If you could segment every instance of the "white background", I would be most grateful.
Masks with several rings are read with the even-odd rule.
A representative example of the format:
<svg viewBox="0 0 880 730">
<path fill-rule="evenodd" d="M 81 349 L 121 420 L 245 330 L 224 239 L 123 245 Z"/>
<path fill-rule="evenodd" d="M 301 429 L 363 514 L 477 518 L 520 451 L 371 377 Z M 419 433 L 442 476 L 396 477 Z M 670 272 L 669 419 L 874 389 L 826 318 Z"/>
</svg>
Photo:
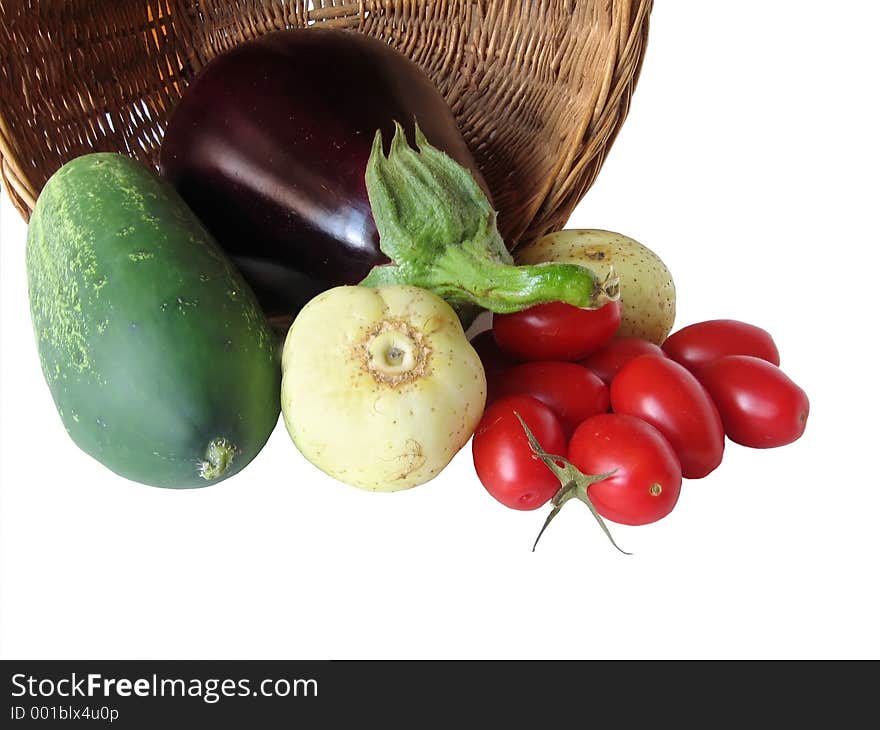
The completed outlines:
<svg viewBox="0 0 880 730">
<path fill-rule="evenodd" d="M 173 492 L 122 481 L 78 450 L 66 436 L 41 375 L 29 321 L 24 262 L 25 226 L 4 195 L 2 200 L 0 390 L 2 573 L 1 653 L 4 658 L 504 658 L 880 657 L 878 586 L 880 479 L 877 376 L 878 196 L 877 6 L 869 2 L 712 2 L 657 2 L 644 71 L 628 119 L 594 188 L 576 211 L 568 227 L 603 227 L 629 234 L 660 253 L 677 279 L 679 325 L 727 315 L 759 324 L 775 334 L 784 368 L 812 397 L 807 434 L 793 446 L 762 452 L 729 445 L 723 465 L 706 480 L 686 483 L 679 504 L 668 518 L 645 528 L 612 527 L 619 543 L 636 554 L 626 558 L 612 549 L 581 504 L 567 506 L 533 555 L 529 548 L 544 514 L 506 511 L 486 494 L 473 473 L 468 446 L 434 482 L 407 492 L 381 496 L 356 490 L 325 477 L 299 456 L 280 424 L 263 452 L 242 474 L 210 489 Z"/>
</svg>

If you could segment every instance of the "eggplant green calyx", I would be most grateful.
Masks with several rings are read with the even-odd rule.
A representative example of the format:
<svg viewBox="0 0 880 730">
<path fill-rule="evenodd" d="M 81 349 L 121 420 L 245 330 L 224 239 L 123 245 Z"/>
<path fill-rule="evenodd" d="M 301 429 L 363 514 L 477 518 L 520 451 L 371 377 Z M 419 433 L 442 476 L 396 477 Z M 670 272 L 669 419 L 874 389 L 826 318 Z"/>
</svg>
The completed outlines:
<svg viewBox="0 0 880 730">
<path fill-rule="evenodd" d="M 586 504 L 602 530 L 616 549 L 626 555 L 632 555 L 617 545 L 609 529 L 588 496 L 587 490 L 590 485 L 610 477 L 614 472 L 597 475 L 585 475 L 573 464 L 563 457 L 546 453 L 519 413 L 515 413 L 523 428 L 536 458 L 541 459 L 560 481 L 561 487 L 551 500 L 552 507 L 532 547 L 533 552 L 545 530 L 563 507 L 573 497 Z"/>
<path fill-rule="evenodd" d="M 409 145 L 402 127 L 398 124 L 386 158 L 380 131 L 375 136 L 365 175 L 367 191 L 382 250 L 392 263 L 374 267 L 361 283 L 366 286 L 413 285 L 431 290 L 443 298 L 461 313 L 474 305 L 498 313 L 514 312 L 541 303 L 560 301 L 582 308 L 596 308 L 618 297 L 616 276 L 600 282 L 591 270 L 574 264 L 547 263 L 516 267 L 495 225 L 497 214 L 468 170 L 428 143 L 417 124 L 415 129 L 416 149 Z"/>
</svg>

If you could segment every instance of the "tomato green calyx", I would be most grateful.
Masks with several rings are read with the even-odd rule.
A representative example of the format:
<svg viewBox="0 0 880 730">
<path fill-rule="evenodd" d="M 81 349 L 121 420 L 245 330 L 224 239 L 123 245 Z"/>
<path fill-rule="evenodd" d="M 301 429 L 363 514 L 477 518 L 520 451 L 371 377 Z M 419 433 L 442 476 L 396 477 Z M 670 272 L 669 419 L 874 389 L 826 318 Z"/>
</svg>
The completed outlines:
<svg viewBox="0 0 880 730">
<path fill-rule="evenodd" d="M 597 308 L 620 294 L 615 274 L 603 282 L 590 268 L 570 263 L 545 263 L 516 266 L 496 226 L 496 211 L 469 171 L 429 143 L 419 128 L 415 127 L 415 147 L 411 147 L 402 128 L 398 123 L 386 157 L 381 134 L 377 131 L 364 176 L 371 208 L 380 238 L 380 249 L 392 262 L 374 267 L 361 284 L 366 286 L 413 285 L 433 291 L 452 305 L 461 316 L 475 307 L 501 313 L 518 311 L 537 304 L 558 301 L 584 308 Z"/>
<path fill-rule="evenodd" d="M 590 499 L 587 490 L 590 485 L 610 477 L 615 472 L 610 472 L 598 475 L 585 475 L 564 457 L 546 453 L 518 412 L 515 414 L 525 432 L 536 458 L 541 459 L 560 481 L 562 486 L 550 501 L 552 507 L 532 547 L 533 553 L 545 530 L 569 499 L 575 498 L 587 505 L 590 511 L 611 543 L 617 550 L 626 555 L 631 555 L 616 543 L 609 529 Z"/>
</svg>

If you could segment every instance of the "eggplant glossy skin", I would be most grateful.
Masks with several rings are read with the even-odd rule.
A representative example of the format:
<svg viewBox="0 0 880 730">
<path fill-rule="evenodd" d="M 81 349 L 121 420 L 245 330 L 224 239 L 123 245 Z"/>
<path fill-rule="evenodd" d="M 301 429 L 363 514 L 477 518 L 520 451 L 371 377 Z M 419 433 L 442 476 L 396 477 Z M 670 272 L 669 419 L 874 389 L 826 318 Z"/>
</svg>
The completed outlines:
<svg viewBox="0 0 880 730">
<path fill-rule="evenodd" d="M 403 125 L 412 144 L 416 120 L 428 140 L 471 171 L 485 191 L 485 184 L 444 100 L 428 77 L 410 60 L 379 40 L 351 31 L 335 29 L 297 29 L 270 33 L 240 45 L 212 60 L 193 82 L 172 113 L 160 153 L 160 169 L 237 264 L 270 317 L 293 316 L 314 293 L 339 284 L 358 284 L 375 265 L 389 262 L 381 252 L 363 176 L 377 129 L 390 142 L 396 121 Z"/>
</svg>

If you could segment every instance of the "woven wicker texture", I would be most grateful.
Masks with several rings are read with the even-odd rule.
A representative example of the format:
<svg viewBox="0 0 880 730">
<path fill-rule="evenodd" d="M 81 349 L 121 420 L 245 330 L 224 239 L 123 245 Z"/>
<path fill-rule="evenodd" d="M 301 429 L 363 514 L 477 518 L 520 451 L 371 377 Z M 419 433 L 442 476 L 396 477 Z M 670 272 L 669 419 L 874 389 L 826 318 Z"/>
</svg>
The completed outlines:
<svg viewBox="0 0 880 730">
<path fill-rule="evenodd" d="M 242 41 L 272 30 L 323 23 L 352 29 L 381 38 L 417 62 L 433 80 L 450 105 L 501 211 L 501 227 L 507 241 L 525 240 L 562 227 L 592 183 L 626 115 L 646 45 L 650 0 L 201 0 L 0 0 L 0 167 L 5 187 L 19 211 L 27 218 L 46 179 L 66 161 L 90 151 L 120 151 L 155 165 L 167 116 L 193 76 L 213 56 Z"/>
</svg>

